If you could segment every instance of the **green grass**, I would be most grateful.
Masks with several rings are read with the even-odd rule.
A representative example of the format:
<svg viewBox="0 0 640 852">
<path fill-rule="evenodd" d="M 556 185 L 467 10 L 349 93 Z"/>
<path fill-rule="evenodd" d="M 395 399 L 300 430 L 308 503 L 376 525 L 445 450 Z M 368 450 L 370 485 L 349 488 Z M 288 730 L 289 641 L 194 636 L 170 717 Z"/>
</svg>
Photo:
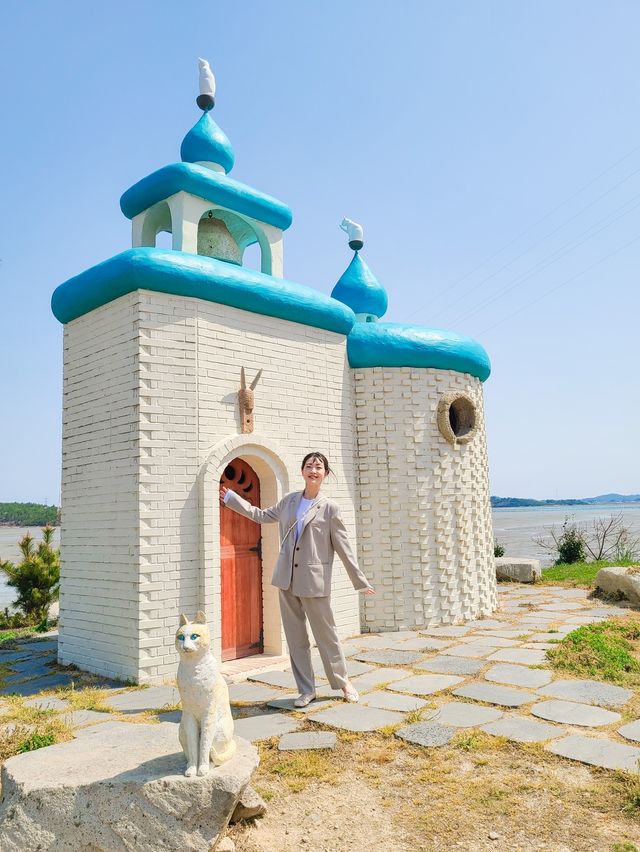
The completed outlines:
<svg viewBox="0 0 640 852">
<path fill-rule="evenodd" d="M 23 753 L 36 750 L 54 744 L 56 740 L 55 736 L 52 734 L 38 734 L 33 734 L 21 743 L 18 748 L 18 753 Z"/>
<path fill-rule="evenodd" d="M 570 586 L 581 586 L 594 587 L 597 572 L 603 568 L 615 566 L 629 566 L 635 564 L 632 560 L 620 560 L 616 561 L 601 560 L 592 562 L 582 562 L 570 564 L 562 563 L 542 570 L 542 583 L 559 584 Z"/>
<path fill-rule="evenodd" d="M 640 643 L 640 619 L 613 619 L 603 622 L 582 626 L 571 632 L 553 649 L 547 650 L 547 657 L 553 668 L 568 671 L 578 676 L 609 681 L 619 684 L 634 687 L 640 687 L 640 661 L 636 655 L 636 650 Z"/>
</svg>

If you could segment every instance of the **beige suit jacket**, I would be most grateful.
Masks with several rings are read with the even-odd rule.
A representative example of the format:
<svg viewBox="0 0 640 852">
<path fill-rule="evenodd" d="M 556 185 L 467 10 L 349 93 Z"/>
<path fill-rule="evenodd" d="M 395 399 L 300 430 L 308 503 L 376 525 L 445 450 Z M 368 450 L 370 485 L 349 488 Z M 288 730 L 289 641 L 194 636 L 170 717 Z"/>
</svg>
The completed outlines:
<svg viewBox="0 0 640 852">
<path fill-rule="evenodd" d="M 234 492 L 230 492 L 226 500 L 226 506 L 258 523 L 279 523 L 281 547 L 271 581 L 274 586 L 287 590 L 299 597 L 321 597 L 330 595 L 334 553 L 337 553 L 343 563 L 354 588 L 358 590 L 368 588 L 369 584 L 359 567 L 350 546 L 337 503 L 329 499 L 320 497 L 317 503 L 309 510 L 304 518 L 302 531 L 296 542 L 296 515 L 303 492 L 295 492 L 285 495 L 279 503 L 266 509 L 255 507 Z"/>
</svg>

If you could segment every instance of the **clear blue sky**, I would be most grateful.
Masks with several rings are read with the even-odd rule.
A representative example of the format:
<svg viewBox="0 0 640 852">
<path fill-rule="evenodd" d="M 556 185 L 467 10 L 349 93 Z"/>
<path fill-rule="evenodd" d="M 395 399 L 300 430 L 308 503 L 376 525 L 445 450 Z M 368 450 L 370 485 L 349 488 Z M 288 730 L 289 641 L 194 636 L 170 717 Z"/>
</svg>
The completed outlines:
<svg viewBox="0 0 640 852">
<path fill-rule="evenodd" d="M 640 5 L 634 0 L 542 0 L 532 3 L 497 0 L 310 3 L 301 0 L 214 2 L 32 0 L 4 7 L 0 49 L 2 201 L 0 208 L 0 401 L 0 500 L 59 499 L 62 331 L 49 310 L 50 293 L 61 281 L 130 246 L 130 224 L 119 211 L 118 198 L 135 180 L 178 158 L 181 138 L 197 119 L 197 56 L 209 57 L 219 85 L 215 118 L 230 138 L 237 156 L 233 176 L 289 203 L 295 216 L 285 242 L 285 276 L 329 293 L 351 257 L 337 223 L 346 215 L 365 224 L 365 258 L 389 292 L 388 321 L 415 321 L 476 336 L 489 352 L 494 371 L 485 386 L 492 494 L 543 497 L 589 496 L 606 491 L 640 492 L 638 346 L 640 231 Z"/>
</svg>

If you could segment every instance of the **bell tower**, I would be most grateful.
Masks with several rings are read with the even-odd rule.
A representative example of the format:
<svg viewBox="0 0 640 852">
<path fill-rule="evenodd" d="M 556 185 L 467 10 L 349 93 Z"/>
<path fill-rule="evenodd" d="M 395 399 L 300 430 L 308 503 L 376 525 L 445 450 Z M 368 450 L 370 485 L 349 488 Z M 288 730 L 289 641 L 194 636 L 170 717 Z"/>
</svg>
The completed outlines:
<svg viewBox="0 0 640 852">
<path fill-rule="evenodd" d="M 182 162 L 166 166 L 144 178 L 124 193 L 121 199 L 121 210 L 132 222 L 132 247 L 155 247 L 158 233 L 165 231 L 172 235 L 172 250 L 210 257 L 242 267 L 245 248 L 256 243 L 260 246 L 260 271 L 277 278 L 283 278 L 283 232 L 291 223 L 291 213 L 288 207 L 275 199 L 227 177 L 234 165 L 235 157 L 230 141 L 211 116 L 215 101 L 215 79 L 206 60 L 200 60 L 200 93 L 196 101 L 203 114 L 182 141 L 180 152 Z"/>
</svg>

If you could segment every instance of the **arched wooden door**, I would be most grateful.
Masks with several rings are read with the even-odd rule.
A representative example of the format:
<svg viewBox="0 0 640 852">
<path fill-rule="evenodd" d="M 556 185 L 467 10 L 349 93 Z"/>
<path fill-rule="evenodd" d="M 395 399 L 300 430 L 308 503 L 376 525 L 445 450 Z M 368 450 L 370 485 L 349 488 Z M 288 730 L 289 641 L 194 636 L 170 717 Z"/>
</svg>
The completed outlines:
<svg viewBox="0 0 640 852">
<path fill-rule="evenodd" d="M 261 535 L 260 525 L 221 505 L 220 514 L 221 587 L 222 633 L 222 660 L 232 660 L 263 652 L 263 617 Z M 260 488 L 257 473 L 244 461 L 237 458 L 228 464 L 221 478 L 221 484 L 225 485 L 256 506 L 260 506 Z"/>
</svg>

